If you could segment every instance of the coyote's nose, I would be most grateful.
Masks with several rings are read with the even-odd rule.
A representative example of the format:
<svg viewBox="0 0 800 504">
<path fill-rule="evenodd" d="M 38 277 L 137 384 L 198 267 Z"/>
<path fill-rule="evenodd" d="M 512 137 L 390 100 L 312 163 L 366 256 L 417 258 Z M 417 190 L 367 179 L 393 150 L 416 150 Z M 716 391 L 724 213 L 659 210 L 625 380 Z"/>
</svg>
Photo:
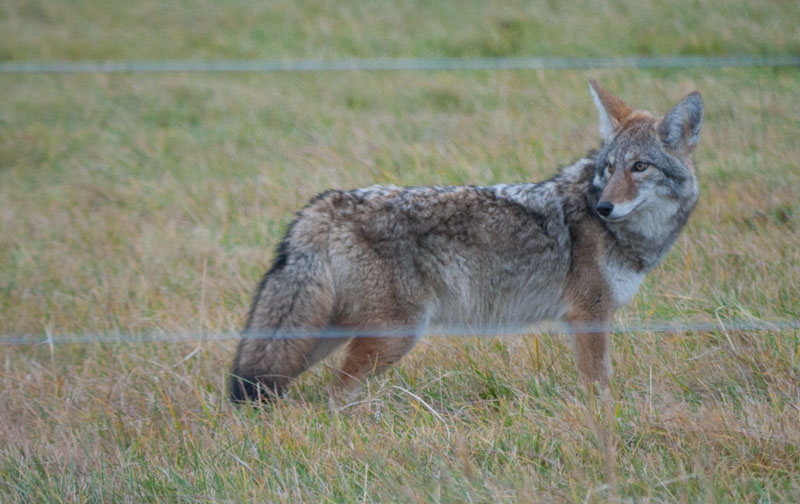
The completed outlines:
<svg viewBox="0 0 800 504">
<path fill-rule="evenodd" d="M 599 214 L 604 217 L 608 217 L 612 213 L 614 206 L 612 203 L 605 201 L 601 201 L 596 208 Z"/>
</svg>

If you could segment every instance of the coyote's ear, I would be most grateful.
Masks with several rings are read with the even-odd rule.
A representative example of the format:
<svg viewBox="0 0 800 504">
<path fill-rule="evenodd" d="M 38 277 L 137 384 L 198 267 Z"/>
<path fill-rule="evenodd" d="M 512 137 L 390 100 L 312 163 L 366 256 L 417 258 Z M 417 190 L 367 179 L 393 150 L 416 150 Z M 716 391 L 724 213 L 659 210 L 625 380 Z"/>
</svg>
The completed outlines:
<svg viewBox="0 0 800 504">
<path fill-rule="evenodd" d="M 611 139 L 615 130 L 621 125 L 624 120 L 633 110 L 621 100 L 607 91 L 594 79 L 589 80 L 591 94 L 599 112 L 599 122 L 600 132 L 605 142 Z"/>
<path fill-rule="evenodd" d="M 703 119 L 704 107 L 699 92 L 693 92 L 687 96 L 674 107 L 657 126 L 657 131 L 661 140 L 667 148 L 680 155 L 686 155 L 690 154 L 698 142 Z"/>
</svg>

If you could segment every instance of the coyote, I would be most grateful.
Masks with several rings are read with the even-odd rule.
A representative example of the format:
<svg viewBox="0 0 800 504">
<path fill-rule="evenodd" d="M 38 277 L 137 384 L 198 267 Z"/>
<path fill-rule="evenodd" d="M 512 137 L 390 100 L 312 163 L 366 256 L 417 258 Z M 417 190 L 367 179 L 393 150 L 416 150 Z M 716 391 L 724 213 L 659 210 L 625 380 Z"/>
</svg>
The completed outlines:
<svg viewBox="0 0 800 504">
<path fill-rule="evenodd" d="M 704 107 L 699 92 L 690 93 L 662 118 L 630 107 L 591 79 L 589 88 L 599 112 L 601 146 L 545 182 L 455 187 L 415 187 L 375 186 L 347 191 L 331 190 L 314 197 L 296 216 L 279 247 L 274 262 L 258 286 L 233 364 L 230 383 L 231 400 L 270 400 L 281 395 L 291 380 L 345 342 L 348 346 L 332 390 L 352 393 L 367 378 L 395 363 L 413 347 L 428 324 L 456 324 L 473 327 L 518 326 L 546 320 L 564 320 L 570 327 L 580 381 L 589 388 L 608 389 L 611 372 L 607 328 L 615 309 L 631 301 L 645 274 L 662 260 L 696 205 L 698 188 L 692 153 L 698 142 Z M 357 330 L 360 337 L 348 337 L 346 330 Z M 336 338 L 324 332 L 342 329 Z"/>
</svg>

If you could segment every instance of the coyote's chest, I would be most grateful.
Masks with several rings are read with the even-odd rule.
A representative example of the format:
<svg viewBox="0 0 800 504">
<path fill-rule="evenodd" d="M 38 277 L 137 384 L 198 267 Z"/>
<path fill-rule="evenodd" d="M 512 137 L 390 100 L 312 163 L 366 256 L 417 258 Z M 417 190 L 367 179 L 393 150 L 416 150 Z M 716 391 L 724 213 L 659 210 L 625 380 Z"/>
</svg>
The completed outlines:
<svg viewBox="0 0 800 504">
<path fill-rule="evenodd" d="M 637 291 L 645 275 L 645 272 L 638 272 L 618 263 L 617 261 L 611 260 L 606 263 L 603 269 L 605 278 L 612 296 L 614 309 L 623 306 L 630 302 Z"/>
</svg>

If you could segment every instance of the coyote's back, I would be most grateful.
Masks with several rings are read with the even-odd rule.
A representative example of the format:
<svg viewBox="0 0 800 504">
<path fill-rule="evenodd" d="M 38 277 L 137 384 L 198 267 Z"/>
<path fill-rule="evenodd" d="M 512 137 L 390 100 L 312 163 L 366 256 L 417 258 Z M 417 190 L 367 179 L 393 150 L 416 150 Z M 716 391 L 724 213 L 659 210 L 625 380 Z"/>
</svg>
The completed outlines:
<svg viewBox="0 0 800 504">
<path fill-rule="evenodd" d="M 270 398 L 282 392 L 291 380 L 345 342 L 349 346 L 335 382 L 340 388 L 353 391 L 367 378 L 399 360 L 416 342 L 427 324 L 485 326 L 520 325 L 545 320 L 563 320 L 572 325 L 579 373 L 583 382 L 608 386 L 610 375 L 608 339 L 603 330 L 616 308 L 630 301 L 645 273 L 660 261 L 685 223 L 697 200 L 697 183 L 691 155 L 697 143 L 704 109 L 698 93 L 689 94 L 662 119 L 633 109 L 592 81 L 591 91 L 598 106 L 603 144 L 600 150 L 563 169 L 556 177 L 542 183 L 470 187 L 416 187 L 377 186 L 349 191 L 330 191 L 313 198 L 289 227 L 272 266 L 259 284 L 233 365 L 230 394 L 234 400 Z M 352 329 L 359 337 L 345 337 Z"/>
</svg>

